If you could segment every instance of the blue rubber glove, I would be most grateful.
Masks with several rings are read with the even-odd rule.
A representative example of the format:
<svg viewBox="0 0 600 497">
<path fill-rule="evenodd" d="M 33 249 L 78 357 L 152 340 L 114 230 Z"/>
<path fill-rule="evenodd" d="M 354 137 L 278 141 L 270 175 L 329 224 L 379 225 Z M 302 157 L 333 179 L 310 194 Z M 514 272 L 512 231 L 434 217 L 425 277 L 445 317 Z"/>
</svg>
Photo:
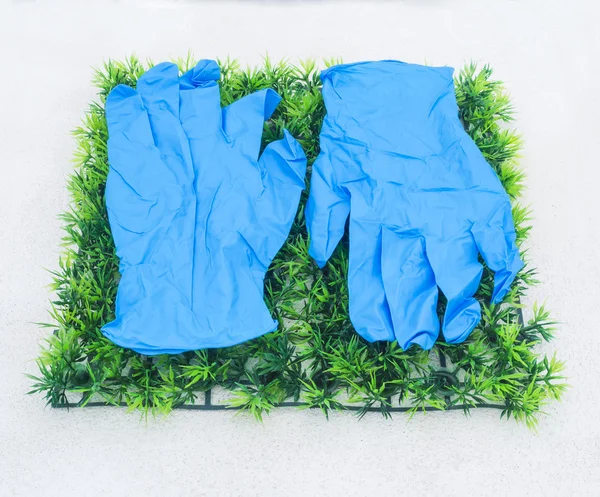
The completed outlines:
<svg viewBox="0 0 600 497">
<path fill-rule="evenodd" d="M 218 83 L 220 72 L 215 61 L 200 61 L 196 67 L 180 78 L 176 64 L 163 63 L 146 72 L 138 81 L 136 90 L 123 85 L 116 87 L 106 99 L 106 112 L 109 135 L 108 150 L 110 167 L 106 188 L 106 200 L 110 224 L 120 262 L 121 279 L 118 290 L 115 320 L 102 328 L 103 333 L 115 343 L 144 354 L 176 353 L 203 348 L 231 346 L 275 330 L 278 324 L 270 315 L 263 298 L 263 281 L 267 268 L 288 235 L 304 184 L 306 159 L 300 145 L 286 131 L 283 139 L 269 144 L 258 159 L 263 125 L 278 105 L 280 97 L 271 90 L 258 91 L 221 110 Z"/>
<path fill-rule="evenodd" d="M 403 349 L 415 343 L 426 349 L 432 348 L 439 334 L 440 323 L 436 313 L 439 287 L 448 300 L 442 328 L 446 342 L 453 343 L 463 342 L 480 320 L 480 305 L 473 297 L 480 283 L 482 267 L 478 260 L 479 252 L 496 275 L 492 302 L 501 302 L 523 264 L 518 252 L 509 199 L 497 177 L 459 121 L 451 68 L 433 68 L 393 61 L 380 61 L 335 66 L 322 72 L 323 92 L 327 113 L 321 132 L 321 152 L 313 167 L 306 217 L 310 240 L 309 252 L 320 267 L 324 266 L 344 233 L 346 220 L 350 214 L 349 294 L 351 319 L 356 331 L 369 341 L 397 339 Z"/>
</svg>

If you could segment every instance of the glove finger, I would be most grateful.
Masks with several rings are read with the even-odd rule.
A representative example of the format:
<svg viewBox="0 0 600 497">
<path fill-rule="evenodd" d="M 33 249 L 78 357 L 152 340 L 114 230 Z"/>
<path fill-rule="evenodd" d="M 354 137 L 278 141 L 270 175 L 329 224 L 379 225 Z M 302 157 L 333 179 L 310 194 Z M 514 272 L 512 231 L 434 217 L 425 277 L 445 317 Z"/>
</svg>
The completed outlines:
<svg viewBox="0 0 600 497">
<path fill-rule="evenodd" d="M 136 90 L 126 85 L 121 84 L 115 87 L 109 94 L 106 100 L 105 109 L 107 123 L 109 135 L 109 139 L 115 140 L 118 134 L 126 134 L 128 138 L 146 146 L 154 145 L 152 134 L 150 129 L 146 112 L 139 94 Z"/>
<path fill-rule="evenodd" d="M 210 139 L 214 142 L 215 132 L 221 129 L 222 117 L 219 86 L 217 82 L 220 77 L 220 69 L 214 60 L 201 60 L 195 67 L 184 74 L 180 78 L 180 108 L 179 117 L 186 134 L 189 140 L 203 140 Z"/>
<path fill-rule="evenodd" d="M 223 120 L 223 130 L 230 139 L 234 140 L 244 155 L 248 156 L 251 160 L 255 160 L 259 154 L 264 123 L 269 119 L 281 101 L 281 97 L 273 90 L 265 89 L 246 96 L 224 108 L 222 112 Z"/>
<path fill-rule="evenodd" d="M 167 165 L 182 183 L 191 181 L 193 174 L 188 142 L 179 119 L 180 108 L 179 87 L 179 69 L 175 64 L 165 62 L 153 67 L 141 76 L 137 83 L 137 88 L 147 112 L 154 142 L 160 151 Z"/>
<path fill-rule="evenodd" d="M 158 150 L 155 145 L 149 122 L 148 116 L 138 92 L 127 86 L 119 85 L 109 95 L 106 102 L 106 114 L 109 134 L 108 149 L 109 171 L 106 184 L 105 197 L 110 224 L 118 255 L 124 264 L 138 264 L 144 261 L 149 253 L 153 238 L 157 236 L 156 230 L 165 216 L 165 212 L 174 209 L 172 196 L 161 195 L 167 185 L 175 183 L 172 174 L 165 168 Z"/>
<path fill-rule="evenodd" d="M 510 204 L 507 200 L 494 214 L 486 224 L 475 224 L 471 230 L 476 243 L 488 267 L 495 272 L 494 283 L 494 288 L 491 301 L 495 303 L 501 302 L 508 292 L 518 272 L 523 266 L 516 243 L 516 236 L 511 211 Z"/>
<path fill-rule="evenodd" d="M 323 149 L 312 166 L 309 197 L 306 206 L 306 218 L 307 228 L 310 240 L 309 253 L 320 268 L 324 267 L 344 233 L 346 221 L 350 213 L 350 196 L 340 188 L 335 179 L 333 167 L 328 154 Z"/>
<path fill-rule="evenodd" d="M 382 278 L 386 296 L 389 305 L 396 338 L 400 346 L 406 350 L 413 344 L 418 344 L 424 349 L 432 348 L 439 334 L 440 324 L 437 314 L 438 289 L 433 271 L 425 254 L 425 240 L 419 234 L 411 233 L 397 233 L 383 226 L 382 231 L 382 247 L 381 256 Z"/>
<path fill-rule="evenodd" d="M 482 276 L 482 267 L 478 260 L 478 254 L 477 247 L 470 232 L 468 232 L 447 240 L 442 240 L 435 238 L 426 238 L 426 254 L 434 273 L 437 284 L 447 299 L 446 311 L 444 316 L 442 330 L 447 343 L 459 343 L 465 340 L 479 322 L 481 313 L 479 304 L 473 296 L 477 290 Z"/>
<path fill-rule="evenodd" d="M 137 81 L 137 89 L 145 105 L 149 112 L 153 112 L 161 108 L 168 111 L 175 116 L 179 116 L 179 70 L 176 64 L 168 62 L 164 62 L 153 67 L 144 73 Z"/>
<path fill-rule="evenodd" d="M 264 266 L 268 267 L 272 260 L 287 238 L 297 210 L 301 193 L 305 186 L 304 179 L 306 168 L 306 158 L 301 146 L 286 130 L 283 139 L 273 142 L 266 147 L 258 162 L 258 167 L 261 172 L 262 191 L 254 202 L 255 222 L 251 223 L 244 232 L 244 236 L 251 245 Z"/>
<path fill-rule="evenodd" d="M 380 228 L 374 223 L 361 223 L 350 219 L 350 243 L 348 277 L 349 305 L 349 313 L 353 326 L 362 337 L 371 342 L 384 340 L 391 341 L 395 340 L 394 327 L 382 275 L 382 238 Z"/>
</svg>

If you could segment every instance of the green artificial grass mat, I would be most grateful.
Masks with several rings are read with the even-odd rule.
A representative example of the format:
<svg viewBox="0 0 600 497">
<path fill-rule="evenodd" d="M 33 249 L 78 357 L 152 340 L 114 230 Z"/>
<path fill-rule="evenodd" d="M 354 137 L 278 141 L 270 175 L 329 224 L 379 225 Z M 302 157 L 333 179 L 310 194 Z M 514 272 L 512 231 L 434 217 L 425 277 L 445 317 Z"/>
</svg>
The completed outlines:
<svg viewBox="0 0 600 497">
<path fill-rule="evenodd" d="M 270 266 L 265 282 L 265 300 L 280 326 L 277 331 L 235 347 L 147 357 L 112 344 L 99 329 L 114 318 L 114 305 L 119 278 L 118 265 L 105 207 L 104 189 L 108 168 L 104 101 L 111 89 L 120 83 L 135 86 L 138 77 L 153 64 L 131 57 L 122 62 L 112 60 L 96 71 L 93 82 L 99 90 L 99 100 L 91 104 L 80 127 L 73 132 L 78 144 L 75 171 L 67 184 L 72 200 L 70 210 L 63 214 L 65 251 L 53 276 L 52 324 L 45 324 L 54 331 L 47 339 L 38 358 L 39 376 L 31 376 L 34 392 L 42 392 L 50 406 L 62 407 L 104 404 L 125 405 L 146 415 L 170 412 L 174 408 L 204 403 L 206 392 L 223 397 L 217 405 L 249 411 L 259 420 L 274 407 L 296 403 L 301 407 L 321 409 L 326 416 L 333 410 L 352 409 L 361 417 L 374 409 L 387 417 L 396 410 L 417 411 L 498 407 L 503 415 L 535 427 L 544 405 L 551 399 L 559 399 L 566 388 L 561 361 L 536 352 L 536 345 L 553 338 L 553 320 L 542 306 L 526 311 L 531 317 L 525 324 L 521 318 L 520 298 L 535 281 L 534 271 L 527 261 L 502 305 L 491 305 L 492 274 L 486 267 L 477 296 L 482 306 L 482 321 L 464 344 L 448 345 L 441 338 L 432 351 L 399 348 L 397 343 L 368 343 L 355 332 L 348 317 L 348 245 L 347 234 L 322 272 L 307 255 L 307 236 L 304 220 L 305 192 L 287 242 Z M 311 165 L 319 151 L 319 133 L 324 112 L 317 63 L 308 60 L 296 66 L 266 59 L 260 68 L 241 70 L 236 60 L 220 61 L 222 105 L 227 105 L 245 95 L 264 88 L 273 88 L 284 98 L 273 117 L 264 125 L 263 146 L 282 136 L 284 126 L 301 142 Z M 504 124 L 512 120 L 513 109 L 501 83 L 492 78 L 492 69 L 469 64 L 456 75 L 456 95 L 465 128 L 499 176 L 513 202 L 513 214 L 520 247 L 529 234 L 528 210 L 517 203 L 525 176 L 516 163 L 521 145 L 520 136 Z M 191 56 L 177 61 L 182 71 L 194 66 Z M 440 316 L 444 309 L 443 295 L 439 305 Z M 325 66 L 340 62 L 332 59 Z"/>
</svg>

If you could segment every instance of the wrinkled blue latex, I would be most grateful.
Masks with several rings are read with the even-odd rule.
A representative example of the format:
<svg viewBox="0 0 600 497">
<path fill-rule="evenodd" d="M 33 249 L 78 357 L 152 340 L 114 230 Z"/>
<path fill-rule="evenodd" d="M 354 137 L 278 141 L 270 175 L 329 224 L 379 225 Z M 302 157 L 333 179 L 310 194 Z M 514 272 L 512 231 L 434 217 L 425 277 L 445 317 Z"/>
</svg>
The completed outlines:
<svg viewBox="0 0 600 497">
<path fill-rule="evenodd" d="M 261 90 L 221 109 L 218 81 L 220 72 L 216 62 L 204 60 L 180 78 L 175 64 L 162 63 L 140 77 L 136 90 L 124 85 L 117 86 L 107 97 L 106 110 L 109 136 L 108 149 L 110 167 L 106 187 L 106 202 L 111 229 L 120 263 L 121 278 L 118 289 L 115 320 L 102 328 L 103 333 L 115 343 L 144 354 L 175 353 L 203 348 L 231 346 L 274 330 L 278 327 L 263 301 L 263 279 L 268 266 L 288 235 L 304 184 L 306 159 L 300 145 L 285 130 L 283 139 L 269 144 L 258 159 L 263 126 L 281 99 L 273 90 Z"/>
<path fill-rule="evenodd" d="M 431 348 L 439 335 L 440 324 L 436 312 L 439 288 L 448 299 L 442 330 L 447 343 L 463 342 L 480 320 L 480 305 L 473 297 L 478 288 L 482 273 L 478 252 L 496 275 L 492 301 L 501 302 L 522 264 L 517 249 L 509 199 L 497 176 L 462 126 L 458 116 L 451 68 L 433 68 L 393 61 L 380 61 L 335 66 L 322 72 L 323 94 L 327 112 L 321 132 L 321 152 L 313 166 L 306 216 L 310 239 L 309 253 L 322 268 L 343 235 L 348 215 L 350 243 L 348 269 L 350 318 L 357 332 L 369 341 L 397 339 L 403 349 L 415 343 L 426 349 Z"/>
</svg>

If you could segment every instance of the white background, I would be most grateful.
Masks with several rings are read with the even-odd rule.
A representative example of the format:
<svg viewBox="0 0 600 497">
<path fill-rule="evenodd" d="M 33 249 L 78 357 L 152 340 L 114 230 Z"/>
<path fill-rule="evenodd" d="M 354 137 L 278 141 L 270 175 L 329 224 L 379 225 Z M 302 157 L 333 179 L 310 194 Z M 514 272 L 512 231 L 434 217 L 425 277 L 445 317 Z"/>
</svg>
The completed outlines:
<svg viewBox="0 0 600 497">
<path fill-rule="evenodd" d="M 329 2 L 89 2 L 67 3 L 58 0 L 0 2 L 0 495 L 46 496 L 63 495 L 234 495 L 257 496 L 293 495 L 600 496 L 600 274 L 598 261 L 600 196 L 598 171 L 600 34 L 596 1 L 479 1 Z M 550 404 L 536 434 L 515 423 L 500 420 L 498 410 L 480 410 L 467 419 L 459 412 L 429 414 L 409 420 L 400 414 L 389 422 L 374 414 L 358 422 L 352 414 L 334 414 L 329 422 L 318 411 L 275 410 L 261 426 L 248 417 L 228 413 L 176 412 L 165 420 L 140 423 L 138 416 L 115 408 L 64 411 L 44 408 L 41 397 L 24 396 L 30 385 L 23 372 L 36 373 L 34 361 L 44 334 L 33 322 L 47 321 L 49 270 L 57 267 L 61 229 L 57 215 L 68 207 L 66 184 L 75 143 L 70 134 L 95 94 L 90 82 L 93 68 L 108 58 L 121 58 L 133 52 L 158 61 L 185 55 L 190 48 L 197 58 L 236 55 L 243 63 L 258 64 L 267 51 L 274 59 L 341 56 L 347 61 L 387 58 L 458 67 L 471 60 L 490 63 L 511 93 L 518 115 L 516 125 L 526 138 L 522 163 L 528 174 L 525 202 L 534 208 L 534 225 L 528 250 L 543 282 L 531 292 L 527 303 L 544 300 L 562 324 L 552 346 L 567 363 L 571 389 L 561 404 Z"/>
</svg>

